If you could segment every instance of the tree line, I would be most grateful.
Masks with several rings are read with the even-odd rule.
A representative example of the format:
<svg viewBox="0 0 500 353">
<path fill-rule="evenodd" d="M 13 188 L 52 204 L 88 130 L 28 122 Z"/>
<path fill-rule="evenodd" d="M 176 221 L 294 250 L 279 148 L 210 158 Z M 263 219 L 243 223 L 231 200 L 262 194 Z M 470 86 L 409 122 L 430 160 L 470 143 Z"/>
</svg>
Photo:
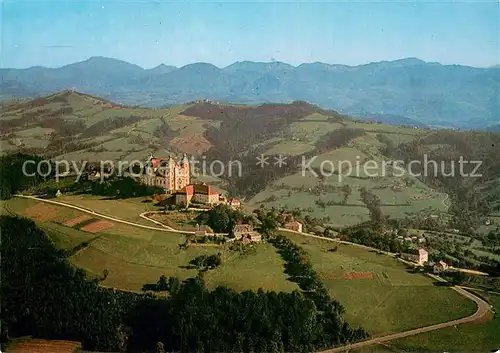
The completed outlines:
<svg viewBox="0 0 500 353">
<path fill-rule="evenodd" d="M 38 163 L 42 161 L 42 157 L 28 155 L 20 153 L 16 153 L 16 154 L 0 156 L 0 199 L 4 200 L 10 198 L 15 194 L 25 189 L 34 187 L 50 179 L 54 174 L 49 172 L 54 170 L 53 166 L 42 163 L 38 171 L 37 170 Z M 23 166 L 26 161 L 34 161 L 35 163 L 26 164 L 23 172 Z"/>
<path fill-rule="evenodd" d="M 314 270 L 307 252 L 284 235 L 279 234 L 272 237 L 269 242 L 276 248 L 285 262 L 285 273 L 290 276 L 289 280 L 296 282 L 306 298 L 310 299 L 322 315 L 321 320 L 326 323 L 329 334 L 330 342 L 326 344 L 331 346 L 339 344 L 342 338 L 338 333 L 342 332 L 345 339 L 349 342 L 353 342 L 368 337 L 368 333 L 361 328 L 353 328 L 347 323 L 343 317 L 345 310 L 343 306 L 337 301 L 330 297 L 327 289 Z"/>
</svg>

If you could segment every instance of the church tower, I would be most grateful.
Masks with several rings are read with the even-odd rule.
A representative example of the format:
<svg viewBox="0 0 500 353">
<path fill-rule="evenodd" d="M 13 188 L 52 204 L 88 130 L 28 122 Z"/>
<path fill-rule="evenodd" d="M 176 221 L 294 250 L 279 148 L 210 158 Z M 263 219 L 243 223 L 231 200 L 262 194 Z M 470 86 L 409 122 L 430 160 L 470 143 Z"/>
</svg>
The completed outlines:
<svg viewBox="0 0 500 353">
<path fill-rule="evenodd" d="M 182 159 L 175 167 L 175 190 L 179 190 L 190 184 L 190 168 L 189 161 L 186 154 L 184 154 Z"/>
<path fill-rule="evenodd" d="M 175 161 L 171 155 L 170 154 L 166 162 L 166 171 L 165 175 L 166 181 L 166 191 L 170 193 L 176 191 L 175 178 Z"/>
</svg>

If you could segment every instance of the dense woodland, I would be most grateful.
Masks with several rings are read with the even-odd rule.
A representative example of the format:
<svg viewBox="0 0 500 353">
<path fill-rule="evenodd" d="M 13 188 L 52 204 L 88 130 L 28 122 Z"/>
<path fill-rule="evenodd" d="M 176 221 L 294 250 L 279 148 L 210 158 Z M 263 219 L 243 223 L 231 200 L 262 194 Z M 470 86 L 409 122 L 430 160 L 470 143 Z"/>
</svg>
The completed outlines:
<svg viewBox="0 0 500 353">
<path fill-rule="evenodd" d="M 54 170 L 50 164 L 38 164 L 44 159 L 37 156 L 32 156 L 18 153 L 18 154 L 0 156 L 0 199 L 4 200 L 25 189 L 33 187 L 50 179 L 54 174 L 50 172 Z M 31 161 L 35 162 L 26 164 L 23 173 L 23 166 L 26 161 Z M 41 176 L 43 175 L 48 175 L 45 177 Z"/>
<path fill-rule="evenodd" d="M 256 143 L 275 136 L 277 132 L 286 127 L 293 122 L 311 114 L 316 111 L 316 107 L 310 104 L 303 102 L 295 102 L 291 104 L 266 104 L 253 108 L 230 106 L 221 106 L 213 104 L 197 104 L 187 109 L 182 113 L 183 115 L 200 117 L 205 120 L 209 120 L 222 121 L 220 128 L 209 128 L 206 133 L 207 139 L 215 146 L 211 152 L 214 158 L 223 159 L 237 159 L 242 151 L 250 149 Z"/>
<path fill-rule="evenodd" d="M 2 266 L 10 270 L 1 272 L 1 341 L 14 337 L 29 335 L 42 338 L 75 340 L 82 342 L 85 349 L 106 351 L 111 350 L 123 352 L 153 351 L 160 344 L 166 351 L 189 352 L 283 352 L 287 351 L 307 352 L 353 341 L 367 336 L 363 330 L 351 328 L 342 317 L 342 307 L 337 302 L 330 300 L 315 281 L 303 288 L 315 289 L 313 295 L 308 296 L 298 292 L 286 293 L 244 291 L 240 294 L 222 286 L 209 292 L 200 276 L 183 282 L 173 280 L 168 297 L 157 297 L 147 294 L 138 294 L 101 288 L 97 280 L 89 280 L 82 270 L 74 269 L 65 259 L 65 253 L 56 250 L 43 232 L 31 221 L 14 217 L 1 216 L 0 221 L 2 235 L 1 252 Z M 276 246 L 289 254 L 288 272 L 307 281 L 309 264 L 304 266 L 301 261 L 294 261 L 297 250 L 281 240 Z"/>
<path fill-rule="evenodd" d="M 18 153 L 18 154 L 0 156 L 0 199 L 7 199 L 20 192 L 27 191 L 36 194 L 44 194 L 49 197 L 54 197 L 57 191 L 66 192 L 86 193 L 113 198 L 126 198 L 144 196 L 149 196 L 164 193 L 163 189 L 158 187 L 152 187 L 137 183 L 131 177 L 115 176 L 111 176 L 102 182 L 99 180 L 89 180 L 87 171 L 77 181 L 75 176 L 60 179 L 57 183 L 54 179 L 56 168 L 53 162 L 45 163 L 42 158 L 37 156 Z M 23 172 L 23 164 L 28 161 L 34 161 L 25 165 L 25 172 Z"/>
</svg>

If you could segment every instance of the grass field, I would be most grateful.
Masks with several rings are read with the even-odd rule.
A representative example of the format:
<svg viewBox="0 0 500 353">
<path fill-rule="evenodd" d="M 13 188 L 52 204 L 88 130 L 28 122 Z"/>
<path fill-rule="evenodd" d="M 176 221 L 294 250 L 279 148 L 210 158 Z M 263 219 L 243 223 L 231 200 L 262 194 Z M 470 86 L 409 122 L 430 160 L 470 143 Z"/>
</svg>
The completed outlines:
<svg viewBox="0 0 500 353">
<path fill-rule="evenodd" d="M 496 349 L 500 349 L 500 317 L 498 311 L 500 308 L 500 295 L 490 294 L 483 292 L 478 292 L 481 296 L 485 297 L 497 312 L 496 314 L 491 314 L 486 320 L 447 328 L 425 333 L 397 340 L 392 342 L 391 347 L 395 348 L 395 352 L 401 351 L 408 352 L 436 352 L 440 351 L 472 353 L 492 352 Z"/>
<path fill-rule="evenodd" d="M 102 285 L 137 291 L 145 284 L 156 282 L 161 275 L 174 276 L 185 278 L 196 275 L 196 270 L 185 268 L 191 259 L 202 254 L 222 253 L 224 265 L 206 273 L 208 287 L 223 285 L 239 290 L 262 288 L 266 290 L 287 291 L 297 289 L 296 284 L 287 280 L 282 260 L 270 244 L 257 244 L 255 253 L 243 254 L 230 250 L 229 245 L 204 247 L 191 246 L 183 250 L 178 246 L 186 240 L 181 234 L 149 230 L 118 223 L 101 233 L 88 233 L 73 227 L 68 227 L 61 224 L 82 215 L 79 211 L 26 199 L 13 199 L 5 203 L 10 211 L 23 215 L 30 209 L 32 214 L 38 215 L 40 206 L 51 207 L 50 218 L 37 223 L 46 230 L 56 246 L 69 249 L 85 241 L 91 243 L 69 259 L 75 266 L 83 268 L 92 276 L 101 277 L 105 268 L 109 273 Z M 346 309 L 346 318 L 351 324 L 365 328 L 370 334 L 375 336 L 415 328 L 466 316 L 475 310 L 475 305 L 449 288 L 434 286 L 431 279 L 420 274 L 410 273 L 402 263 L 395 259 L 360 247 L 286 233 L 291 239 L 302 247 L 310 254 L 314 268 L 331 293 Z M 111 209 L 114 202 L 120 202 L 118 209 L 129 203 L 128 217 L 132 217 L 134 210 L 142 204 L 136 200 L 105 201 Z M 336 252 L 327 251 L 335 246 L 339 246 Z"/>
<path fill-rule="evenodd" d="M 197 224 L 194 220 L 198 213 L 194 212 L 185 213 L 183 212 L 167 212 L 166 214 L 158 213 L 150 215 L 149 214 L 149 218 L 153 219 L 162 223 L 175 229 L 186 231 L 197 231 Z"/>
<path fill-rule="evenodd" d="M 357 349 L 349 351 L 351 353 L 401 353 L 405 351 L 391 349 L 390 347 L 385 344 L 374 344 L 376 345 L 371 345 L 367 347 L 359 349 Z"/>
<path fill-rule="evenodd" d="M 381 200 L 381 209 L 383 213 L 394 218 L 403 218 L 411 214 L 416 214 L 430 208 L 436 212 L 443 212 L 447 211 L 447 206 L 443 201 L 447 195 L 435 191 L 421 183 L 410 178 L 408 180 L 389 176 L 380 178 L 358 177 L 354 175 L 350 176 L 342 176 L 341 183 L 337 175 L 328 176 L 322 183 L 311 172 L 298 172 L 282 178 L 274 182 L 251 199 L 248 204 L 258 208 L 262 204 L 268 207 L 286 206 L 290 208 L 299 207 L 305 209 L 312 208 L 312 212 L 306 212 L 315 217 L 330 217 L 330 225 L 341 227 L 352 225 L 368 220 L 369 214 L 365 204 L 361 201 L 360 189 L 364 187 L 376 194 Z M 346 184 L 350 186 L 352 191 L 347 200 L 346 205 L 330 205 L 323 209 L 317 206 L 315 202 L 320 199 L 325 202 L 339 202 L 344 198 L 341 191 L 322 191 L 320 195 L 314 192 L 314 188 L 324 185 L 331 187 L 340 187 Z M 355 149 L 338 150 L 338 156 L 348 157 Z M 403 187 L 398 190 L 393 189 L 393 185 L 405 183 Z"/>
<path fill-rule="evenodd" d="M 409 272 L 403 264 L 394 258 L 352 245 L 346 245 L 330 241 L 312 238 L 306 238 L 300 235 L 285 233 L 291 239 L 306 250 L 310 255 L 313 267 L 323 280 L 333 297 L 337 298 L 346 308 L 346 318 L 351 324 L 361 326 L 374 336 L 401 331 L 463 317 L 473 313 L 476 305 L 449 288 L 434 286 L 431 279 L 423 275 Z M 370 273 L 374 279 L 342 279 L 346 273 Z M 333 252 L 327 251 L 337 245 L 339 250 Z"/>
<path fill-rule="evenodd" d="M 60 224 L 86 213 L 61 206 L 50 205 L 34 200 L 16 198 L 2 203 L 2 212 L 7 215 L 9 211 L 22 216 L 26 216 L 26 211 L 36 206 L 39 213 L 42 208 L 49 210 L 52 217 L 36 223 L 46 231 L 56 246 L 68 250 L 86 241 L 91 241 L 89 246 L 78 252 L 70 258 L 71 263 L 86 270 L 92 276 L 100 277 L 106 268 L 110 274 L 101 284 L 122 289 L 138 291 L 147 283 L 155 283 L 161 275 L 174 276 L 185 278 L 196 276 L 197 270 L 184 268 L 192 258 L 204 254 L 214 254 L 220 251 L 223 255 L 223 265 L 207 274 L 206 278 L 209 286 L 226 285 L 236 290 L 257 289 L 262 287 L 264 290 L 291 291 L 297 288 L 296 284 L 287 280 L 283 272 L 283 262 L 270 244 L 258 244 L 255 254 L 242 255 L 229 249 L 229 245 L 210 247 L 197 247 L 191 246 L 186 249 L 180 249 L 178 245 L 184 242 L 185 238 L 182 234 L 150 230 L 113 222 L 113 226 L 101 233 L 90 233 Z M 134 205 L 142 205 L 134 200 L 121 200 L 119 204 L 114 203 L 114 208 L 124 208 L 129 203 L 128 216 L 132 217 Z M 105 206 L 113 209 L 112 202 Z M 101 208 L 101 212 L 108 214 L 105 209 Z"/>
<path fill-rule="evenodd" d="M 150 202 L 151 198 L 143 197 L 116 200 L 112 199 L 107 199 L 104 197 L 84 194 L 82 195 L 63 195 L 56 200 L 58 201 L 82 207 L 86 209 L 93 210 L 98 213 L 104 214 L 125 220 L 145 225 L 151 225 L 151 222 L 148 221 L 139 216 L 143 212 L 159 210 L 161 209 L 155 206 L 154 207 L 155 202 Z"/>
</svg>

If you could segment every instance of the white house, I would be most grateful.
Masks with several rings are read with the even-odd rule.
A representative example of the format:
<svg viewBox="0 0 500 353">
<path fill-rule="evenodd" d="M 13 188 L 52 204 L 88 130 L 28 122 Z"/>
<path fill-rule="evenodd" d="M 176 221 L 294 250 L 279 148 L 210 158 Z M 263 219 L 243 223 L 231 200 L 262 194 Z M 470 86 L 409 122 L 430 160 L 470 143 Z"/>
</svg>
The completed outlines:
<svg viewBox="0 0 500 353">
<path fill-rule="evenodd" d="M 428 262 L 428 253 L 425 249 L 421 248 L 418 251 L 418 258 L 417 263 L 421 265 L 422 265 L 427 262 Z"/>
</svg>

